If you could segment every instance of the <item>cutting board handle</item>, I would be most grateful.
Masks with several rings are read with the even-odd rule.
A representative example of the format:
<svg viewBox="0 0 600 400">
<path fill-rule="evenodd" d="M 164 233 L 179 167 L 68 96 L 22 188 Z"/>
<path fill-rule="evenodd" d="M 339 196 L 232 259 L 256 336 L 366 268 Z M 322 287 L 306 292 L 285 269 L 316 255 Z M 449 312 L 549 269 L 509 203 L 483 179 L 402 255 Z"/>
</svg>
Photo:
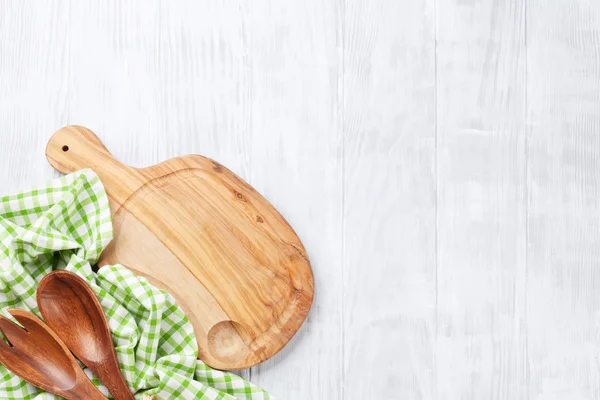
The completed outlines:
<svg viewBox="0 0 600 400">
<path fill-rule="evenodd" d="M 65 174 L 89 167 L 96 172 L 105 186 L 111 194 L 112 200 L 119 204 L 123 204 L 129 196 L 142 186 L 146 182 L 140 169 L 130 167 L 121 163 L 113 157 L 98 137 L 90 130 L 81 126 L 67 126 L 60 129 L 51 137 L 46 148 L 46 155 L 49 162 L 54 168 Z"/>
</svg>

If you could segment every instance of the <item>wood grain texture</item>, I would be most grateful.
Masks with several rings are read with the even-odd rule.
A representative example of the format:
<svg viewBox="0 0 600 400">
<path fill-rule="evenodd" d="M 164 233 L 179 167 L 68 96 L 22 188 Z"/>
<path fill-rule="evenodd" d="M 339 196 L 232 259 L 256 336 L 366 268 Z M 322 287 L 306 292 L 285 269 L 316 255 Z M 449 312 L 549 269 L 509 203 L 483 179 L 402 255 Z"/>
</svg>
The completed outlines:
<svg viewBox="0 0 600 400">
<path fill-rule="evenodd" d="M 482 1 L 468 0 L 350 0 L 175 2 L 130 0 L 37 2 L 11 0 L 0 2 L 0 170 L 0 188 L 4 194 L 54 176 L 42 154 L 50 134 L 66 124 L 83 124 L 102 134 L 102 139 L 120 161 L 141 168 L 182 154 L 197 153 L 217 160 L 254 186 L 288 219 L 304 243 L 312 263 L 317 288 L 313 309 L 299 334 L 274 358 L 241 374 L 282 398 L 506 399 L 592 399 L 600 397 L 598 256 L 599 152 L 598 56 L 600 5 L 597 1 L 531 0 Z"/>
<path fill-rule="evenodd" d="M 110 200 L 114 237 L 99 259 L 98 266 L 121 264 L 146 277 L 154 284 L 170 292 L 185 311 L 194 328 L 199 348 L 199 357 L 214 369 L 242 369 L 261 363 L 281 350 L 302 325 L 312 304 L 314 288 L 312 271 L 303 245 L 291 226 L 271 204 L 254 189 L 225 167 L 208 158 L 193 154 L 174 158 L 146 168 L 135 168 L 122 164 L 112 156 L 97 136 L 88 129 L 80 126 L 70 126 L 59 129 L 49 140 L 46 153 L 49 163 L 60 172 L 67 174 L 89 167 L 97 173 Z"/>
<path fill-rule="evenodd" d="M 600 366 L 598 359 L 600 352 L 600 221 L 600 58 L 600 5 L 596 2 L 550 2 L 530 0 L 528 6 L 528 136 L 528 250 L 528 320 L 530 379 L 529 398 L 552 399 L 600 399 Z"/>
<path fill-rule="evenodd" d="M 469 7 L 456 0 L 437 0 L 437 116 L 438 126 L 437 155 L 437 314 L 436 371 L 438 396 L 462 399 L 527 399 L 529 365 L 527 360 L 526 247 L 526 174 L 525 107 L 526 95 L 525 6 L 524 1 L 470 3 Z"/>
<path fill-rule="evenodd" d="M 344 399 L 364 399 L 398 395 L 398 398 L 422 399 L 435 397 L 435 326 L 436 288 L 435 261 L 435 85 L 434 10 L 432 1 L 404 2 L 370 2 L 351 0 L 345 2 L 343 44 L 344 248 Z"/>
</svg>

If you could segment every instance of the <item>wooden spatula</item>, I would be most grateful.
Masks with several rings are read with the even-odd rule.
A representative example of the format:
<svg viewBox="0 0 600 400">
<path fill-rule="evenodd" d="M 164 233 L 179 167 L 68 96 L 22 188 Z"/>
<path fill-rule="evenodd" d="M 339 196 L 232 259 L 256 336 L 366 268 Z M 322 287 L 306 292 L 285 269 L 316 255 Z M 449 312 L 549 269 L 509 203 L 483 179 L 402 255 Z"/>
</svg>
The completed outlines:
<svg viewBox="0 0 600 400">
<path fill-rule="evenodd" d="M 108 151 L 96 135 L 86 128 L 71 126 L 59 130 L 51 139 L 46 150 L 47 159 L 59 172 L 68 173 L 84 168 L 92 168 L 100 177 L 110 198 L 115 238 L 102 255 L 100 265 L 121 263 L 174 295 L 192 322 L 199 345 L 199 357 L 212 367 L 223 369 L 239 369 L 252 366 L 274 355 L 290 340 L 306 318 L 313 299 L 313 275 L 304 247 L 295 232 L 277 210 L 248 184 L 217 162 L 198 155 L 189 155 L 172 159 L 148 168 L 133 168 L 118 162 Z"/>
<path fill-rule="evenodd" d="M 20 327 L 4 317 L 0 315 L 0 328 L 10 344 L 0 340 L 0 362 L 11 371 L 26 381 L 44 390 L 65 398 L 69 400 L 101 400 L 106 398 L 91 382 L 85 374 L 65 344 L 40 320 L 28 311 L 12 309 L 8 311 L 25 329 Z"/>
</svg>

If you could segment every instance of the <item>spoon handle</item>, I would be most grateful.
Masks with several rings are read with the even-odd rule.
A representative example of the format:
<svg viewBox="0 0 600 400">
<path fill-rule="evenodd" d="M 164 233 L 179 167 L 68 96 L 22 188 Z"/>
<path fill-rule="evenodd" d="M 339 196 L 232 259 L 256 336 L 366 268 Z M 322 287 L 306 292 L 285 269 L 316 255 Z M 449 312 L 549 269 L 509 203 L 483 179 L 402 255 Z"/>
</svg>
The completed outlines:
<svg viewBox="0 0 600 400">
<path fill-rule="evenodd" d="M 119 367 L 115 359 L 114 365 L 108 366 L 108 364 L 114 364 L 108 359 L 105 365 L 97 366 L 95 372 L 100 380 L 106 387 L 112 395 L 115 400 L 135 400 L 135 398 L 127 385 L 123 376 L 119 373 L 120 371 Z"/>
<path fill-rule="evenodd" d="M 100 392 L 96 389 L 97 390 L 73 393 L 71 397 L 70 395 L 67 400 L 107 400 L 107 397 L 106 397 Z"/>
<path fill-rule="evenodd" d="M 107 400 L 107 398 L 95 387 L 82 370 L 79 370 L 78 375 L 78 383 L 72 390 L 65 394 L 62 394 L 69 400 Z"/>
</svg>

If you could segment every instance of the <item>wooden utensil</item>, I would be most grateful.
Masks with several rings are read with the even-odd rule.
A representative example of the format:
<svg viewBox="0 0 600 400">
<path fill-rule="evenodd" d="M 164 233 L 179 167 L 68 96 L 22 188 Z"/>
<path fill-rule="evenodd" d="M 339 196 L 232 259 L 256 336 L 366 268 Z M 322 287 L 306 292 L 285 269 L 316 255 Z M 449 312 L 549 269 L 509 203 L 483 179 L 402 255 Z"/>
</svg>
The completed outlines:
<svg viewBox="0 0 600 400">
<path fill-rule="evenodd" d="M 44 277 L 37 288 L 37 300 L 40 311 L 46 323 L 66 345 L 104 384 L 116 400 L 133 400 L 134 398 L 121 373 L 117 360 L 111 336 L 105 316 L 101 306 L 93 291 L 84 280 L 75 274 L 67 271 L 53 271 Z"/>
<path fill-rule="evenodd" d="M 0 316 L 0 329 L 10 344 L 0 340 L 0 362 L 11 371 L 26 381 L 44 390 L 65 398 L 69 400 L 101 400 L 106 398 L 91 382 L 85 374 L 65 344 L 39 319 L 28 311 L 12 309 L 7 311 L 25 328 L 20 327 L 5 317 Z"/>
<path fill-rule="evenodd" d="M 189 155 L 172 159 L 152 167 L 137 169 L 118 162 L 91 131 L 83 127 L 71 126 L 57 131 L 48 143 L 46 154 L 51 166 L 66 174 L 89 166 L 100 176 L 110 198 L 115 238 L 102 255 L 100 265 L 120 263 L 145 276 L 154 284 L 163 288 L 175 296 L 194 326 L 199 346 L 199 357 L 212 367 L 223 369 L 238 369 L 250 367 L 274 355 L 291 339 L 306 317 L 313 299 L 313 276 L 305 250 L 295 232 L 274 207 L 248 184 L 217 162 L 198 155 Z"/>
</svg>

